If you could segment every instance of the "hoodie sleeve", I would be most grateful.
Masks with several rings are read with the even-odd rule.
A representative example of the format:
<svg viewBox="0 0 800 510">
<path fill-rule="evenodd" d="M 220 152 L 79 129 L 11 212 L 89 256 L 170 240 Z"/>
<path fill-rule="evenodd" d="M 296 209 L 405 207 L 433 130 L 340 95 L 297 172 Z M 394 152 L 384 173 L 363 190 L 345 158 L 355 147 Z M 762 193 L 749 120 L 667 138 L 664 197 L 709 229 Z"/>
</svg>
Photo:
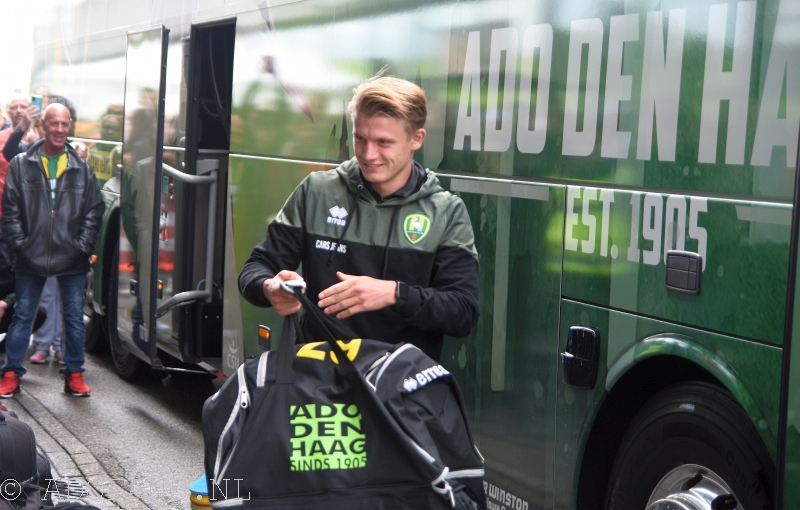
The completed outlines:
<svg viewBox="0 0 800 510">
<path fill-rule="evenodd" d="M 272 305 L 263 294 L 262 287 L 265 280 L 273 277 L 282 270 L 296 270 L 299 266 L 302 258 L 305 233 L 303 217 L 304 218 L 306 180 L 292 193 L 275 219 L 269 225 L 264 239 L 253 250 L 250 256 L 243 266 L 239 278 L 239 289 L 243 297 L 249 302 L 257 306 L 268 307 Z"/>
<path fill-rule="evenodd" d="M 449 336 L 463 337 L 469 334 L 477 323 L 479 312 L 479 269 L 478 256 L 474 244 L 474 235 L 466 207 L 459 197 L 452 197 L 445 234 L 442 243 L 436 250 L 432 279 L 429 287 L 410 286 L 408 300 L 401 306 L 394 309 L 405 319 L 424 331 L 439 332 Z"/>
</svg>

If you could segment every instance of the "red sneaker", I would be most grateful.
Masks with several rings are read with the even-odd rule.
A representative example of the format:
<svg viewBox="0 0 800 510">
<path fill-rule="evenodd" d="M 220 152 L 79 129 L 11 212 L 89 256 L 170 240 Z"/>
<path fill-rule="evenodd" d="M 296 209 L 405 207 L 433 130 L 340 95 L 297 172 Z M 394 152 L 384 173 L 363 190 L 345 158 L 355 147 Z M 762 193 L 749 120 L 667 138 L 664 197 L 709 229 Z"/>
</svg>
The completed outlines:
<svg viewBox="0 0 800 510">
<path fill-rule="evenodd" d="M 83 382 L 82 373 L 78 372 L 67 375 L 65 381 L 65 386 L 64 391 L 69 394 L 76 397 L 90 397 L 90 388 Z"/>
<path fill-rule="evenodd" d="M 12 396 L 20 391 L 19 378 L 13 371 L 6 371 L 3 375 L 0 384 L 0 398 L 11 398 Z"/>
</svg>

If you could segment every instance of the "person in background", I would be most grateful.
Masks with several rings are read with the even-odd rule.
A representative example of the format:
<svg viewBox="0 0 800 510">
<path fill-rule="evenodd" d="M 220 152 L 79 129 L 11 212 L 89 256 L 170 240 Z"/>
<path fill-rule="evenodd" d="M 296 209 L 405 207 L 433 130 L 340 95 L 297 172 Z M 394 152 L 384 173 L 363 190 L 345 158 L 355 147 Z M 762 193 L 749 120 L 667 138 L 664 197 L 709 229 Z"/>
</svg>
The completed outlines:
<svg viewBox="0 0 800 510">
<path fill-rule="evenodd" d="M 36 105 L 30 105 L 24 110 L 23 115 L 18 122 L 6 137 L 2 139 L 2 145 L 0 145 L 0 150 L 2 150 L 2 156 L 6 161 L 10 161 L 18 154 L 26 151 L 30 144 L 42 138 L 44 133 L 41 128 L 40 117 L 41 112 Z"/>
<path fill-rule="evenodd" d="M 2 117 L 0 117 L 0 131 L 11 128 L 12 124 L 9 118 L 5 116 L 4 112 L 3 111 L 2 104 L 0 104 L 0 115 L 2 115 Z"/>
<path fill-rule="evenodd" d="M 99 141 L 95 142 L 89 147 L 87 160 L 95 173 L 98 180 L 98 184 L 102 190 L 106 183 L 113 180 L 112 185 L 118 194 L 119 190 L 117 175 L 117 166 L 121 161 L 121 147 L 122 133 L 122 105 L 110 105 L 101 119 Z"/>
<path fill-rule="evenodd" d="M 11 99 L 6 106 L 6 112 L 11 122 L 12 127 L 6 130 L 0 131 L 0 148 L 5 149 L 7 146 L 14 151 L 8 153 L 13 158 L 19 151 L 20 142 L 32 142 L 37 140 L 41 137 L 33 127 L 40 114 L 37 107 L 31 105 L 30 97 L 26 96 L 18 96 Z M 10 158 L 6 158 L 4 150 L 0 155 L 0 195 L 3 188 Z M 13 137 L 11 143 L 6 142 Z"/>
<path fill-rule="evenodd" d="M 57 362 L 61 365 L 65 365 L 62 343 L 63 324 L 61 310 L 61 304 L 58 294 L 57 277 L 51 275 L 47 279 L 42 291 L 39 306 L 44 309 L 47 318 L 42 325 L 33 335 L 34 354 L 28 360 L 34 364 L 44 364 L 50 356 L 51 346 L 55 352 Z"/>
<path fill-rule="evenodd" d="M 47 275 L 56 275 L 62 300 L 65 329 L 64 355 L 66 366 L 59 371 L 65 379 L 65 392 L 73 396 L 88 397 L 91 391 L 83 379 L 85 327 L 83 320 L 84 295 L 90 255 L 93 251 L 104 209 L 104 205 L 93 171 L 66 142 L 72 126 L 70 111 L 62 104 L 51 104 L 45 109 L 42 121 L 44 139 L 35 143 L 24 153 L 17 155 L 10 164 L 2 201 L 2 230 L 6 243 L 14 252 L 15 287 L 17 299 L 14 316 L 6 341 L 7 361 L 1 368 L 0 397 L 9 398 L 19 391 L 20 377 L 26 372 L 21 362 L 28 345 L 31 326 Z"/>
<path fill-rule="evenodd" d="M 88 151 L 87 146 L 82 142 L 79 141 L 72 144 L 72 145 L 78 155 L 82 159 L 86 160 L 87 159 Z"/>
</svg>

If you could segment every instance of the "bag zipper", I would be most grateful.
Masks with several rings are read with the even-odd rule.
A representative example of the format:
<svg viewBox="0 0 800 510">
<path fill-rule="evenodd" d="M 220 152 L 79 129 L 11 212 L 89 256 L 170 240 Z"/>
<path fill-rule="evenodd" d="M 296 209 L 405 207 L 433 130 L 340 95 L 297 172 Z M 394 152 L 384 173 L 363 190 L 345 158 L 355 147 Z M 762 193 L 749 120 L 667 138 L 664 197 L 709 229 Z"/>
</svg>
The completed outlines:
<svg viewBox="0 0 800 510">
<path fill-rule="evenodd" d="M 378 383 L 380 379 L 384 372 L 388 367 L 400 354 L 406 350 L 416 348 L 416 347 L 411 344 L 405 344 L 391 354 L 386 360 L 381 367 L 376 377 L 374 386 L 377 388 Z"/>
<path fill-rule="evenodd" d="M 217 448 L 217 456 L 213 475 L 215 479 L 221 479 L 227 469 L 229 463 L 238 445 L 241 435 L 236 438 L 227 458 L 224 465 L 221 465 L 222 459 L 222 446 L 225 436 L 233 425 L 240 412 L 244 409 L 245 411 L 249 408 L 250 398 L 247 388 L 244 369 L 245 365 L 243 362 L 237 370 L 238 389 L 236 403 L 222 432 L 218 441 Z"/>
</svg>

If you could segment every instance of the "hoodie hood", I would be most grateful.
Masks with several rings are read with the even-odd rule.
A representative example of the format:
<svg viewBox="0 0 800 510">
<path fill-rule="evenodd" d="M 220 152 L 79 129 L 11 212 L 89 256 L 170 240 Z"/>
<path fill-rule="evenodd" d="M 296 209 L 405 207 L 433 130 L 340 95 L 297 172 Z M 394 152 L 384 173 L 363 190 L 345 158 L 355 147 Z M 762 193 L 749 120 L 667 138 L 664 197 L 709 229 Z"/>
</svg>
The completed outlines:
<svg viewBox="0 0 800 510">
<path fill-rule="evenodd" d="M 369 192 L 361 192 L 361 200 L 366 200 L 372 203 L 377 207 L 394 207 L 414 202 L 440 192 L 444 191 L 440 184 L 438 179 L 434 172 L 425 168 L 426 178 L 420 189 L 407 197 L 392 197 L 380 202 L 376 201 Z M 357 159 L 354 157 L 339 166 L 336 171 L 340 179 L 344 181 L 349 191 L 354 194 L 359 195 L 358 187 L 363 185 L 361 177 L 361 170 L 359 165 Z"/>
</svg>

